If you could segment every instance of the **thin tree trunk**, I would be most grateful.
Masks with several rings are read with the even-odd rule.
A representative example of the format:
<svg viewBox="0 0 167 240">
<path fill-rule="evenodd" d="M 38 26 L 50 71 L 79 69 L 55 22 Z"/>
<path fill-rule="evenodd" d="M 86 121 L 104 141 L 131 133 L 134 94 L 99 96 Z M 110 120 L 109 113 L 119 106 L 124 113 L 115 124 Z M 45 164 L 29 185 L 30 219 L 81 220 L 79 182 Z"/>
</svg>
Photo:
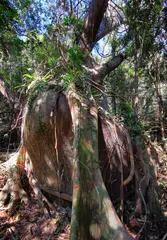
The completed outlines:
<svg viewBox="0 0 167 240">
<path fill-rule="evenodd" d="M 137 26 L 136 22 L 137 8 L 137 4 L 136 0 L 134 0 L 134 11 L 136 12 L 135 17 L 135 21 L 134 38 L 134 68 L 135 72 L 134 81 L 134 90 L 133 103 L 132 103 L 136 116 L 138 115 L 138 100 L 139 102 L 138 95 L 138 86 L 139 82 L 138 73 L 138 57 L 137 53 L 138 55 L 137 42 Z"/>
<path fill-rule="evenodd" d="M 163 142 L 165 139 L 164 123 L 163 120 L 163 103 L 160 87 L 160 56 L 159 53 L 156 59 L 156 65 L 155 82 L 155 87 L 157 100 L 158 110 L 158 118 L 160 126 L 161 131 L 161 135 Z"/>
</svg>

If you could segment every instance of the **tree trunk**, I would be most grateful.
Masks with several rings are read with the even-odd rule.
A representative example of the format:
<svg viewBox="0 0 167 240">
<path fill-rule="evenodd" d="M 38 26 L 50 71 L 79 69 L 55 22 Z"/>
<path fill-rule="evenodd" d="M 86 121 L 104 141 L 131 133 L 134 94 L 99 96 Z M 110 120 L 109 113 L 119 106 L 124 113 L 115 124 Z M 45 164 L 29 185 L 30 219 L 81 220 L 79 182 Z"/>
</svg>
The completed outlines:
<svg viewBox="0 0 167 240">
<path fill-rule="evenodd" d="M 163 120 L 163 102 L 160 90 L 160 63 L 161 65 L 160 58 L 160 54 L 158 53 L 156 57 L 155 63 L 156 67 L 155 80 L 155 87 L 157 100 L 158 112 L 158 118 L 160 126 L 162 140 L 164 141 L 165 139 L 164 123 Z"/>
<path fill-rule="evenodd" d="M 100 113 L 94 101 L 85 98 L 73 91 L 62 92 L 56 89 L 49 90 L 45 90 L 39 94 L 32 104 L 27 110 L 23 127 L 23 144 L 26 150 L 26 154 L 22 155 L 24 164 L 24 156 L 26 156 L 26 165 L 29 181 L 34 191 L 40 198 L 42 191 L 52 195 L 52 200 L 56 202 L 60 199 L 67 201 L 72 201 L 72 208 L 71 231 L 70 239 L 84 240 L 87 239 L 133 239 L 126 231 L 118 217 L 111 202 L 119 198 L 121 202 L 122 215 L 123 217 L 123 200 L 128 197 L 129 186 L 131 186 L 134 172 L 132 150 L 130 150 L 130 143 L 127 137 L 127 131 L 115 124 L 110 116 L 102 112 Z M 142 168 L 145 168 L 141 173 L 141 159 L 139 158 L 135 165 L 136 191 L 138 197 L 137 204 L 143 214 L 143 200 L 146 196 L 146 190 L 153 185 L 149 171 L 149 157 L 147 157 L 147 168 L 143 162 Z M 149 208 L 150 213 L 159 216 L 158 210 L 160 211 L 159 205 L 157 200 L 152 192 L 151 199 L 152 208 Z M 11 188 L 4 187 L 5 194 L 12 193 Z M 17 201 L 23 196 L 19 194 L 16 199 Z M 139 156 L 142 150 L 134 153 Z M 141 181 L 144 175 L 138 175 L 144 173 L 146 177 Z"/>
<path fill-rule="evenodd" d="M 126 130 L 114 122 L 111 116 L 102 109 L 100 111 L 91 93 L 82 95 L 76 92 L 78 90 L 71 86 L 71 90 L 62 91 L 58 85 L 53 90 L 46 86 L 40 91 L 33 102 L 29 101 L 23 124 L 23 138 L 21 151 L 25 148 L 24 160 L 26 157 L 26 166 L 30 184 L 39 197 L 42 195 L 42 191 L 49 193 L 52 197 L 53 203 L 61 198 L 68 201 L 72 201 L 72 210 L 71 229 L 70 240 L 112 239 L 133 239 L 127 232 L 117 215 L 112 203 L 116 198 L 120 199 L 122 219 L 123 219 L 123 209 L 124 197 L 128 197 L 124 193 L 128 192 L 128 188 L 134 179 L 134 164 L 133 153 L 129 136 Z M 88 54 L 92 49 L 96 41 L 97 34 L 103 17 L 108 5 L 108 0 L 92 0 L 92 1 L 79 41 L 80 50 L 84 53 Z M 84 61 L 83 67 L 89 78 L 89 91 L 92 84 L 97 84 L 111 71 L 120 65 L 125 58 L 125 54 L 120 54 L 101 66 L 95 64 L 91 58 L 87 56 Z M 145 196 L 145 190 L 148 186 L 150 178 L 148 175 L 148 164 L 144 172 L 147 180 L 144 184 L 144 190 L 140 189 L 141 181 L 140 177 L 135 173 L 139 201 L 138 205 L 142 206 L 141 202 Z"/>
<path fill-rule="evenodd" d="M 135 73 L 134 80 L 134 93 L 132 105 L 135 113 L 137 118 L 138 115 L 138 100 L 139 102 L 138 93 L 139 80 L 138 73 L 138 64 L 139 66 L 138 59 L 138 54 L 137 37 L 137 2 L 138 1 L 134 0 L 133 4 L 134 6 L 135 15 L 134 32 L 134 69 Z"/>
<path fill-rule="evenodd" d="M 73 181 L 73 212 L 71 224 L 71 232 L 70 239 L 72 240 L 107 239 L 105 240 L 114 238 L 119 239 L 133 239 L 126 232 L 116 213 L 114 208 L 111 202 L 104 184 L 103 181 L 100 170 L 100 161 L 98 151 L 98 110 L 96 105 L 94 102 L 76 99 L 75 110 L 75 114 L 73 114 L 74 139 L 75 163 Z"/>
</svg>

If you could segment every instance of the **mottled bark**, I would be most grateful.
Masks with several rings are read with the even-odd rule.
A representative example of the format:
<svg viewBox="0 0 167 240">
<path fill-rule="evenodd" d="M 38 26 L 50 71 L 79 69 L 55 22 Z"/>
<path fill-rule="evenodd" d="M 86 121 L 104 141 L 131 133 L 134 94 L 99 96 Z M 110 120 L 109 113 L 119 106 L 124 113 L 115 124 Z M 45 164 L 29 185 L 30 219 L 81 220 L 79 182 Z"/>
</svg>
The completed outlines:
<svg viewBox="0 0 167 240">
<path fill-rule="evenodd" d="M 30 183 L 37 193 L 41 190 L 51 194 L 56 198 L 60 198 L 64 195 L 68 201 L 72 199 L 72 210 L 71 229 L 70 240 L 83 240 L 100 239 L 106 240 L 111 239 L 124 240 L 133 239 L 127 232 L 117 215 L 111 201 L 115 196 L 114 188 L 120 199 L 123 206 L 123 196 L 124 186 L 129 184 L 133 177 L 134 171 L 134 166 L 132 163 L 132 150 L 127 151 L 127 145 L 131 145 L 125 134 L 120 130 L 119 126 L 112 122 L 112 118 L 105 115 L 101 119 L 103 142 L 105 149 L 105 159 L 100 158 L 100 149 L 98 108 L 91 95 L 83 97 L 76 93 L 76 89 L 64 92 L 58 90 L 55 85 L 55 89 L 50 90 L 46 89 L 41 90 L 36 99 L 29 107 L 25 116 L 25 123 L 23 127 L 23 145 L 26 149 L 27 163 L 27 171 Z M 103 17 L 108 5 L 108 0 L 92 0 L 91 6 L 84 24 L 84 29 L 79 40 L 79 47 L 82 52 L 87 53 L 91 51 L 95 43 L 98 30 Z M 94 82 L 97 84 L 111 71 L 120 65 L 125 58 L 124 54 L 120 54 L 110 61 L 101 66 L 97 66 L 87 57 L 84 62 L 88 73 L 91 72 L 90 83 Z M 110 165 L 108 173 L 114 181 L 109 182 L 107 178 L 106 169 L 104 169 L 105 164 Z M 148 176 L 144 189 L 146 189 L 150 179 Z M 117 152 L 113 155 L 112 148 Z M 114 162 L 110 158 L 114 155 Z M 141 202 L 140 193 L 137 194 Z M 140 187 L 140 182 L 135 186 Z M 95 67 L 90 70 L 90 66 Z M 144 174 L 148 172 L 147 168 Z M 139 175 L 139 181 L 141 180 Z"/>
<path fill-rule="evenodd" d="M 64 92 L 58 91 L 56 88 L 48 91 L 43 90 L 36 99 L 31 107 L 27 109 L 24 126 L 23 143 L 26 148 L 26 153 L 27 161 L 26 166 L 28 178 L 33 190 L 40 200 L 41 190 L 48 193 L 52 196 L 52 201 L 56 201 L 61 199 L 72 202 L 71 240 L 107 239 L 132 239 L 126 231 L 119 219 L 111 202 L 120 198 L 122 209 L 122 218 L 123 216 L 123 201 L 128 195 L 128 191 L 134 172 L 133 155 L 127 131 L 115 124 L 111 116 L 107 115 L 101 110 L 99 111 L 94 101 L 77 94 L 74 89 L 70 91 Z M 142 160 L 143 154 L 139 160 L 136 156 L 135 163 L 136 191 L 137 195 L 137 206 L 136 211 L 144 213 L 142 196 L 146 197 L 146 190 L 150 188 L 149 195 L 151 198 L 150 203 L 148 208 L 152 214 L 159 216 L 160 207 L 156 198 L 156 190 L 152 191 L 153 182 L 149 172 L 149 158 Z M 23 197 L 19 180 L 19 175 L 17 175 L 17 189 L 13 193 L 13 185 L 7 184 L 4 189 L 7 197 L 9 192 L 16 199 L 15 203 L 19 201 Z M 23 161 L 17 161 L 20 170 L 24 168 L 25 151 L 22 155 Z M 143 153 L 136 151 L 135 155 L 139 156 Z M 147 161 L 146 167 L 143 163 Z M 143 169 L 141 173 L 141 165 Z M 6 200 L 2 197 L 2 201 Z"/>
<path fill-rule="evenodd" d="M 72 240 L 109 239 L 115 238 L 116 239 L 134 239 L 128 235 L 119 219 L 111 202 L 103 181 L 100 170 L 98 148 L 98 112 L 97 107 L 94 102 L 76 99 L 75 106 L 71 105 L 75 114 L 73 114 L 74 138 L 74 142 L 75 162 L 73 180 L 73 205 L 71 225 L 71 232 L 70 239 Z"/>
</svg>

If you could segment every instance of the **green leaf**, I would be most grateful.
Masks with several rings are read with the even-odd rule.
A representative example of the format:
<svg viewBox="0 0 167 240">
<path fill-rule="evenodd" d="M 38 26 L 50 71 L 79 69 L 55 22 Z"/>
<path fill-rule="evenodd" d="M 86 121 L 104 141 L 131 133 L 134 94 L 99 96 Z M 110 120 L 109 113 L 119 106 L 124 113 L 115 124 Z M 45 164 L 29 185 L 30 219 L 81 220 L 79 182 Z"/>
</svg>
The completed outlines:
<svg viewBox="0 0 167 240">
<path fill-rule="evenodd" d="M 70 18 L 70 23 L 73 24 L 77 22 L 77 20 L 73 14 Z"/>
<path fill-rule="evenodd" d="M 52 76 L 53 78 L 53 74 L 49 74 L 44 77 L 44 81 L 45 81 L 51 78 Z"/>
<path fill-rule="evenodd" d="M 66 17 L 62 20 L 64 21 L 64 25 L 67 26 L 69 25 L 69 19 L 70 18 Z"/>
<path fill-rule="evenodd" d="M 28 77 L 26 78 L 32 79 L 34 77 L 28 74 L 24 74 L 23 77 Z"/>
</svg>

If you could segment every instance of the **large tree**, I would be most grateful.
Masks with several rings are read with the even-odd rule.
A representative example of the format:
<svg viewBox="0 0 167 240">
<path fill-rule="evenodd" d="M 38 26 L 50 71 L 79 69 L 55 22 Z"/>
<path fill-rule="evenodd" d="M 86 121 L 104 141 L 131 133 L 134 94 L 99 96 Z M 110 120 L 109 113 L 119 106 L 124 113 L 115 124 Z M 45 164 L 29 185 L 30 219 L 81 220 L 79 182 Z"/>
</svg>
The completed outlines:
<svg viewBox="0 0 167 240">
<path fill-rule="evenodd" d="M 149 147 L 141 146 L 134 141 L 132 151 L 132 145 L 128 131 L 123 127 L 116 123 L 108 113 L 108 103 L 104 93 L 103 78 L 120 65 L 127 56 L 121 52 L 106 63 L 98 65 L 90 54 L 97 42 L 118 27 L 123 21 L 122 16 L 120 21 L 114 21 L 115 15 L 108 17 L 106 12 L 110 10 L 109 0 L 92 0 L 86 13 L 83 26 L 77 30 L 72 46 L 68 51 L 68 57 L 66 58 L 60 48 L 62 62 L 67 70 L 64 80 L 57 84 L 58 75 L 56 81 L 36 87 L 32 86 L 32 91 L 25 110 L 22 127 L 22 140 L 20 150 L 14 157 L 16 168 L 13 169 L 11 176 L 1 192 L 1 200 L 4 204 L 11 195 L 9 212 L 13 212 L 18 201 L 22 198 L 26 201 L 26 194 L 21 185 L 20 177 L 26 165 L 27 174 L 31 186 L 40 198 L 46 192 L 52 196 L 72 202 L 71 234 L 70 239 L 82 240 L 95 239 L 133 239 L 126 231 L 111 202 L 120 198 L 120 208 L 121 216 L 123 220 L 123 201 L 128 192 L 128 187 L 134 186 L 134 178 L 136 186 L 136 201 L 136 214 L 145 212 L 161 216 L 161 211 L 157 197 L 154 168 L 149 161 Z M 64 19 L 66 26 L 71 22 L 75 22 L 73 2 L 63 1 L 62 7 L 69 16 Z M 93 95 L 93 91 L 99 91 L 98 98 Z M 134 163 L 133 152 L 137 157 Z"/>
</svg>

